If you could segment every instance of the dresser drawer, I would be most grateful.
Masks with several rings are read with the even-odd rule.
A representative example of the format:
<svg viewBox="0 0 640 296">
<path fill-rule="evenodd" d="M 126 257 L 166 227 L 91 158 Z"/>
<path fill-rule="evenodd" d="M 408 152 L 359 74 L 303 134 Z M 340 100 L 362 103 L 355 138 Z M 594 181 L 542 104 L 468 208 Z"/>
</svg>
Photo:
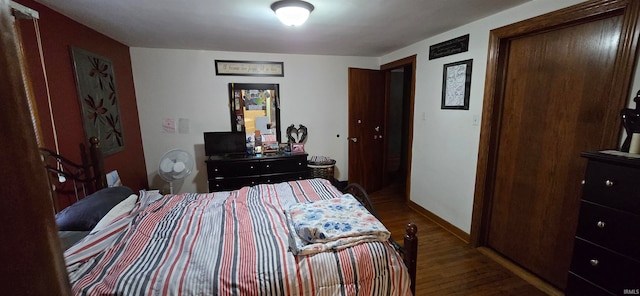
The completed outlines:
<svg viewBox="0 0 640 296">
<path fill-rule="evenodd" d="M 616 295 L 597 286 L 570 272 L 568 277 L 567 284 L 567 288 L 565 291 L 565 296 L 586 296 L 584 295 L 593 296 L 614 296 Z"/>
<path fill-rule="evenodd" d="M 307 169 L 307 162 L 306 157 L 294 157 L 286 159 L 260 160 L 260 170 L 261 174 L 268 174 L 290 172 L 295 172 L 302 171 Z"/>
<path fill-rule="evenodd" d="M 575 274 L 592 283 L 616 294 L 622 294 L 623 289 L 635 289 L 640 287 L 640 262 L 636 261 L 624 256 L 619 255 L 576 237 L 573 257 L 570 270 Z"/>
<path fill-rule="evenodd" d="M 612 164 L 599 161 L 589 161 L 586 172 L 585 183 L 583 190 L 583 199 L 591 201 L 614 208 L 635 213 L 640 215 L 640 181 L 637 179 L 640 174 L 640 169 Z"/>
<path fill-rule="evenodd" d="M 275 174 L 267 175 L 263 175 L 262 178 L 262 183 L 266 183 L 270 184 L 275 183 L 290 181 L 306 179 L 308 178 L 308 173 L 306 172 L 297 172 L 293 173 Z"/>
<path fill-rule="evenodd" d="M 586 201 L 582 201 L 576 236 L 607 248 L 640 261 L 640 215 L 636 215 L 606 207 Z"/>
<path fill-rule="evenodd" d="M 209 192 L 224 191 L 235 190 L 241 188 L 245 186 L 252 186 L 260 183 L 261 179 L 258 175 L 253 177 L 228 178 L 212 179 L 208 180 L 209 184 Z"/>
<path fill-rule="evenodd" d="M 259 162 L 241 161 L 220 161 L 218 162 L 207 162 L 207 171 L 209 180 L 215 178 L 213 177 L 246 176 L 259 175 L 260 171 Z"/>
</svg>

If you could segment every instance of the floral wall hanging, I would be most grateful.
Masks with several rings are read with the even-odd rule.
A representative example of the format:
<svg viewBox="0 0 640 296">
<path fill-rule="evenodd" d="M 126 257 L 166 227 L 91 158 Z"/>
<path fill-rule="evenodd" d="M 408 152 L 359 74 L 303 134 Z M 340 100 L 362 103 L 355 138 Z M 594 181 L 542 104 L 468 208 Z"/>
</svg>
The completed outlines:
<svg viewBox="0 0 640 296">
<path fill-rule="evenodd" d="M 124 149 L 124 140 L 116 90 L 113 65 L 110 60 L 100 56 L 78 48 L 72 48 L 72 53 L 76 77 L 77 89 L 82 110 L 82 116 L 84 132 L 87 139 L 94 136 L 100 140 L 101 149 L 106 156 L 120 151 Z"/>
</svg>

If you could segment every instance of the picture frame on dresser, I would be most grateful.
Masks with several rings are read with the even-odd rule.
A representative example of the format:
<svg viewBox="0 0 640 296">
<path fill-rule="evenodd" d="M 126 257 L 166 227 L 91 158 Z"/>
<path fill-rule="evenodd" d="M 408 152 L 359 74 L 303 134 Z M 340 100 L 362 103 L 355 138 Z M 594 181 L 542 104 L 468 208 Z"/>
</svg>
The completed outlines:
<svg viewBox="0 0 640 296">
<path fill-rule="evenodd" d="M 294 153 L 303 153 L 305 152 L 304 145 L 303 143 L 291 143 L 291 152 Z"/>
</svg>

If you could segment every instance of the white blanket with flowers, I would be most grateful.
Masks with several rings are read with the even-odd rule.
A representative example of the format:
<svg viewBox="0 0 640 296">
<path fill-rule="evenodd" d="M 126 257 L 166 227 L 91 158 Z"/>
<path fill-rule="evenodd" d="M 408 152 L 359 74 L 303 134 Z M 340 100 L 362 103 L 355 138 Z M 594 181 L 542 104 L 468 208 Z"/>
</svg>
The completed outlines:
<svg viewBox="0 0 640 296">
<path fill-rule="evenodd" d="M 379 241 L 388 241 L 390 233 L 379 220 L 368 211 L 359 201 L 349 194 L 331 199 L 293 204 L 285 212 L 290 230 L 290 250 L 296 255 L 308 255 L 321 252 L 338 250 L 366 242 Z"/>
</svg>

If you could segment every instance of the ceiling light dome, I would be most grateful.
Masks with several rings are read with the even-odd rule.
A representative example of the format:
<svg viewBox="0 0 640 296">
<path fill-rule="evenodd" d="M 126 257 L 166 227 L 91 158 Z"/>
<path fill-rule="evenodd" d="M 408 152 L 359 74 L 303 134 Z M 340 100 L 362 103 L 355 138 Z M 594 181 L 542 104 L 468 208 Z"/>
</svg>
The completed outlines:
<svg viewBox="0 0 640 296">
<path fill-rule="evenodd" d="M 271 5 L 271 8 L 275 13 L 282 23 L 288 26 L 299 26 L 303 24 L 308 18 L 311 12 L 314 8 L 314 6 L 307 2 L 299 0 L 283 0 L 275 2 Z"/>
</svg>

